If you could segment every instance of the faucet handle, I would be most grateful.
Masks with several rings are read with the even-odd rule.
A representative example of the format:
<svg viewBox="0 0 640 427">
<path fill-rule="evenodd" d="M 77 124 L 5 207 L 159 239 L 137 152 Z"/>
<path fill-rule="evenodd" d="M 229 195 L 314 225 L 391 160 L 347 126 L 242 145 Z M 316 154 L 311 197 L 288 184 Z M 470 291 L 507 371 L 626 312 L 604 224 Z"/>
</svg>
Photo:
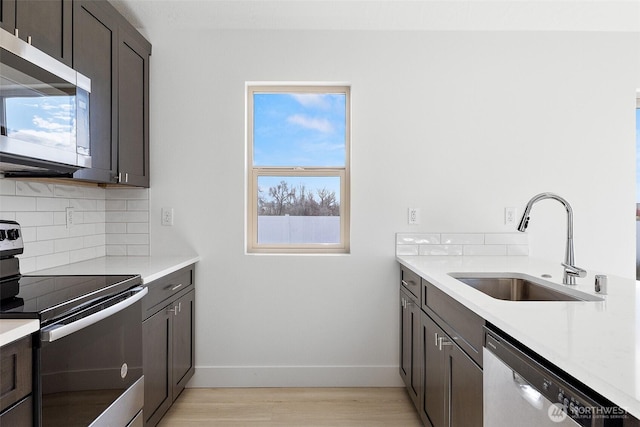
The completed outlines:
<svg viewBox="0 0 640 427">
<path fill-rule="evenodd" d="M 571 265 L 565 263 L 561 263 L 564 268 L 565 268 L 565 272 L 570 276 L 583 278 L 586 277 L 587 271 L 579 267 Z"/>
</svg>

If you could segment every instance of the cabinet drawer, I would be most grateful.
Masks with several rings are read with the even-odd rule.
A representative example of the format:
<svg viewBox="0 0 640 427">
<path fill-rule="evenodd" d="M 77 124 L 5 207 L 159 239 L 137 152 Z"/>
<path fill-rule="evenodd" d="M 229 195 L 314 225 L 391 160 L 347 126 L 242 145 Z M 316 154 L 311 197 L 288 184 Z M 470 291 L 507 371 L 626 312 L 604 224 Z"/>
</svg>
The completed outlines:
<svg viewBox="0 0 640 427">
<path fill-rule="evenodd" d="M 417 274 L 403 266 L 401 266 L 401 284 L 410 292 L 416 297 L 420 300 L 421 294 L 421 278 Z"/>
<path fill-rule="evenodd" d="M 32 392 L 32 344 L 31 335 L 14 342 L 0 348 L 0 411 L 3 411 L 10 406 L 19 401 Z"/>
<path fill-rule="evenodd" d="M 0 426 L 23 427 L 33 427 L 33 400 L 31 396 L 28 396 L 14 406 L 2 413 L 0 413 Z"/>
<path fill-rule="evenodd" d="M 482 362 L 483 331 L 484 319 L 473 312 L 457 301 L 452 298 L 442 291 L 423 279 L 423 295 L 422 308 L 431 316 L 439 320 L 439 324 L 446 333 L 482 368 Z"/>
<path fill-rule="evenodd" d="M 184 268 L 147 284 L 149 291 L 148 295 L 143 299 L 143 319 L 148 318 L 152 313 L 153 307 L 169 299 L 176 294 L 185 290 L 193 284 L 194 265 Z"/>
</svg>

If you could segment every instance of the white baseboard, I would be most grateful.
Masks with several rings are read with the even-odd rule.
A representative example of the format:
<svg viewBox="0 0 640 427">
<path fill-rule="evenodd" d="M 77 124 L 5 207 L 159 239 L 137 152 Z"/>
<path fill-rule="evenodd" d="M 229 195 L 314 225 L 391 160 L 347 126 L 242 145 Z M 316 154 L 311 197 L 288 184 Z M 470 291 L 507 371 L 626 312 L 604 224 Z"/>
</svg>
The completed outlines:
<svg viewBox="0 0 640 427">
<path fill-rule="evenodd" d="M 222 387 L 400 387 L 404 385 L 399 375 L 398 366 L 196 366 L 195 374 L 186 387 L 197 388 Z"/>
</svg>

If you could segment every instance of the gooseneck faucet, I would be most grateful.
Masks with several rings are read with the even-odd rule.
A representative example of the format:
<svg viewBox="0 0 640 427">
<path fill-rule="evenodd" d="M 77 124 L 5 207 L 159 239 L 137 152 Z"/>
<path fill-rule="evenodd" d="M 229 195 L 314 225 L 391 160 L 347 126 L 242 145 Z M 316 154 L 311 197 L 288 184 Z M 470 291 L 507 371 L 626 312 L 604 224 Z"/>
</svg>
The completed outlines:
<svg viewBox="0 0 640 427">
<path fill-rule="evenodd" d="M 529 222 L 531 209 L 536 202 L 546 199 L 552 199 L 562 203 L 567 212 L 567 238 L 565 255 L 565 259 L 563 263 L 564 269 L 563 283 L 569 285 L 575 285 L 575 277 L 586 277 L 586 271 L 574 265 L 573 225 L 573 212 L 569 203 L 563 198 L 553 193 L 540 193 L 532 198 L 527 204 L 517 229 L 521 232 L 525 231 Z"/>
</svg>

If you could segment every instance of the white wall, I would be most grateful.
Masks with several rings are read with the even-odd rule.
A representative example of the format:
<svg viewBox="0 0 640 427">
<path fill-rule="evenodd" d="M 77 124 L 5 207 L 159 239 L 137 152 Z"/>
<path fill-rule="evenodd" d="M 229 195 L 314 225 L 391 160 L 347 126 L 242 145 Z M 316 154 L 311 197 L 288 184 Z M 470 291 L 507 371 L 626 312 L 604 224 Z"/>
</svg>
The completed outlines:
<svg viewBox="0 0 640 427">
<path fill-rule="evenodd" d="M 398 385 L 397 316 L 398 269 L 394 260 L 395 231 L 512 231 L 503 224 L 503 207 L 516 206 L 520 212 L 529 198 L 542 190 L 557 192 L 572 203 L 575 213 L 576 262 L 582 267 L 629 276 L 635 275 L 635 172 L 634 122 L 635 92 L 639 74 L 637 33 L 518 32 L 214 31 L 148 29 L 153 48 L 151 63 L 151 252 L 156 254 L 195 250 L 203 257 L 197 268 L 196 376 L 191 385 Z M 352 253 L 347 256 L 292 256 L 246 255 L 244 249 L 245 167 L 244 90 L 246 81 L 335 81 L 352 83 Z M 530 255 L 563 260 L 565 215 L 560 205 L 547 200 L 535 206 L 529 229 Z M 175 226 L 160 227 L 160 207 L 175 207 Z M 421 226 L 407 226 L 408 206 L 421 207 Z"/>
</svg>

